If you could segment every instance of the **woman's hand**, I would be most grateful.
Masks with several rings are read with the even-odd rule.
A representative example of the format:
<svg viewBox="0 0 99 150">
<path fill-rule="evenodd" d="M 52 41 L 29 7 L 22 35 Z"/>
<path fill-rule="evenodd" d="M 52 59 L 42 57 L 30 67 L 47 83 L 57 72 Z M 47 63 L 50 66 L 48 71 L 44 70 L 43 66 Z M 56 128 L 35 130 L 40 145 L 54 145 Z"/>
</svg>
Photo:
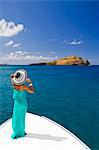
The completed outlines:
<svg viewBox="0 0 99 150">
<path fill-rule="evenodd" d="M 32 83 L 32 81 L 28 78 L 25 80 L 29 83 Z"/>
<path fill-rule="evenodd" d="M 24 86 L 24 90 L 25 90 L 30 93 L 34 93 L 35 91 L 34 86 L 33 88 L 32 81 L 28 78 L 25 80 L 30 84 L 32 85 L 29 85 L 29 87 L 25 85 Z"/>
</svg>

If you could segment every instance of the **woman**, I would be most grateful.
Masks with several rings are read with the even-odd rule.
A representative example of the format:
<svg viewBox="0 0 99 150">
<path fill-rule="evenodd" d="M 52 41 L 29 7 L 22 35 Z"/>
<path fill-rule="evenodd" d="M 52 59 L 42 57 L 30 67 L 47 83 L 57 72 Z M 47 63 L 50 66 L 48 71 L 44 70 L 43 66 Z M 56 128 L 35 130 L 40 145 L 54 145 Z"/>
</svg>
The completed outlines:
<svg viewBox="0 0 99 150">
<path fill-rule="evenodd" d="M 34 93 L 35 90 L 34 90 L 31 80 L 26 78 L 27 79 L 23 78 L 26 77 L 26 76 L 23 70 L 18 70 L 20 71 L 17 71 L 13 74 L 11 76 L 11 81 L 15 81 L 11 83 L 13 84 L 12 85 L 14 89 L 13 95 L 14 101 L 14 106 L 13 110 L 12 123 L 13 133 L 11 137 L 13 139 L 21 137 L 24 137 L 26 133 L 25 132 L 25 117 L 27 110 L 27 104 L 26 95 L 26 91 L 30 93 Z M 27 86 L 24 84 L 23 83 L 26 82 L 30 83 L 29 84 L 29 86 Z M 20 80 L 19 81 L 19 82 L 16 81 Z M 23 82 L 23 79 L 25 81 Z M 23 77 L 22 75 L 23 72 Z M 22 82 L 20 81 L 22 80 Z"/>
</svg>

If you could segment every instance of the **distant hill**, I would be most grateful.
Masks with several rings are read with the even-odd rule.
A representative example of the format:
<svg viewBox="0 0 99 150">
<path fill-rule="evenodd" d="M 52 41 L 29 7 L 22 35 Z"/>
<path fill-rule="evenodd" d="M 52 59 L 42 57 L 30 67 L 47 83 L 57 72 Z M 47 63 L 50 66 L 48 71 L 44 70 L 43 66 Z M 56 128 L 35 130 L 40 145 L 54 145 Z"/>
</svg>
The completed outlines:
<svg viewBox="0 0 99 150">
<path fill-rule="evenodd" d="M 86 59 L 80 58 L 82 57 L 74 56 L 69 56 L 67 57 L 66 57 L 59 59 L 56 60 L 51 62 L 45 62 L 33 64 L 29 64 L 32 65 L 86 65 L 86 66 L 90 65 L 90 62 Z"/>
<path fill-rule="evenodd" d="M 48 62 L 49 65 L 90 65 L 90 62 L 86 59 L 87 60 L 80 58 L 82 57 L 74 56 L 67 56 L 69 57 L 65 57 L 51 62 Z"/>
<path fill-rule="evenodd" d="M 0 66 L 8 66 L 10 64 L 0 64 Z"/>
</svg>

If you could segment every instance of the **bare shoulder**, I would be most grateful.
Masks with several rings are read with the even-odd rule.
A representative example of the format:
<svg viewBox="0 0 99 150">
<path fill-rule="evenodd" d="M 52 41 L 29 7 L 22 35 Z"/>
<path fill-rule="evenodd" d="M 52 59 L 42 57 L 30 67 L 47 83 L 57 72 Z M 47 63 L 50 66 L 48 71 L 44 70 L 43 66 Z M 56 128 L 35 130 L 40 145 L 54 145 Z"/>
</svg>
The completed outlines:
<svg viewBox="0 0 99 150">
<path fill-rule="evenodd" d="M 23 90 L 27 90 L 28 88 L 28 86 L 24 85 L 21 86 Z"/>
<path fill-rule="evenodd" d="M 25 90 L 25 89 L 24 85 L 13 85 L 13 87 L 17 90 Z"/>
</svg>

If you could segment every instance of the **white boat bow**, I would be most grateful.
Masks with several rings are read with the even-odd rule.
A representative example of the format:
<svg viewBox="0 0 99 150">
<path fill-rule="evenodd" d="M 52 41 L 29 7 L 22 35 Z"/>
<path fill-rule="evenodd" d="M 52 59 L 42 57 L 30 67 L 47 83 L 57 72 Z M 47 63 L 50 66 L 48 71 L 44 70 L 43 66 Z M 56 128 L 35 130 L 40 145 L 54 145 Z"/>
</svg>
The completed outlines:
<svg viewBox="0 0 99 150">
<path fill-rule="evenodd" d="M 40 116 L 29 113 L 27 113 L 26 118 L 26 130 L 27 134 L 25 137 L 17 139 L 14 140 L 10 138 L 11 134 L 12 134 L 11 119 L 10 119 L 6 121 L 2 124 L 0 126 L 0 150 L 16 150 L 20 149 L 25 150 L 90 150 L 90 148 L 85 144 L 82 141 L 69 131 L 60 125 L 53 121 L 43 116 Z"/>
</svg>

